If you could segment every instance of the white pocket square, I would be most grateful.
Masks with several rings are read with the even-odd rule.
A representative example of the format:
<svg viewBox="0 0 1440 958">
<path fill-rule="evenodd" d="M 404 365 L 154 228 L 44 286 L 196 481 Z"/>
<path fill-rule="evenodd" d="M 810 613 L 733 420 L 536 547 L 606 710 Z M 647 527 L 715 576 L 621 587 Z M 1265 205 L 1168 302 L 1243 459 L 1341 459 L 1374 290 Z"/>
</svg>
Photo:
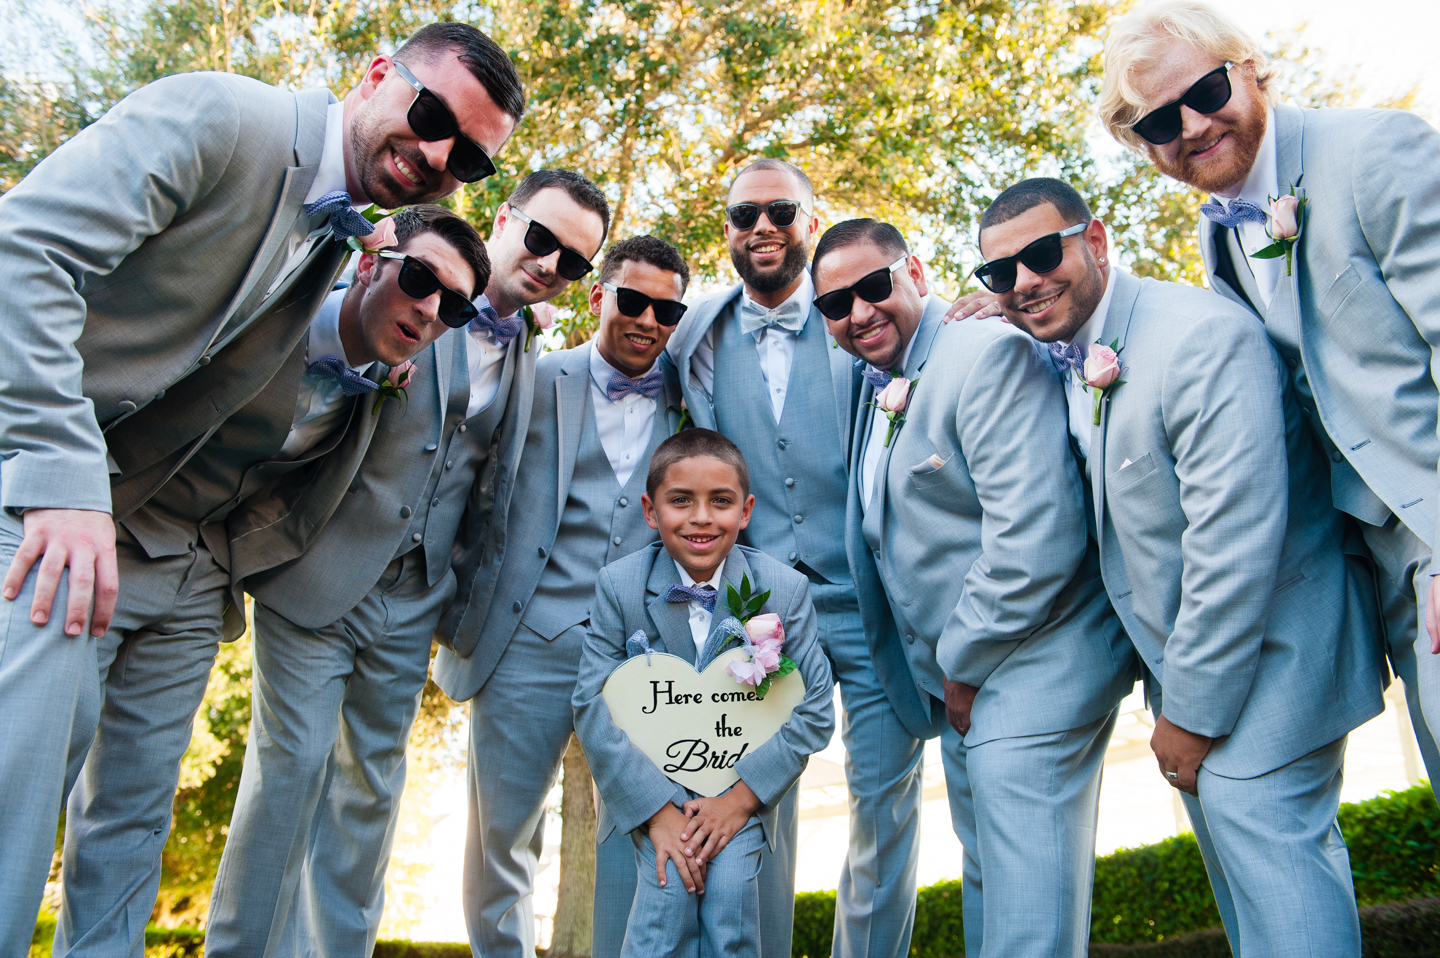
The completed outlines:
<svg viewBox="0 0 1440 958">
<path fill-rule="evenodd" d="M 940 457 L 938 454 L 932 454 L 926 459 L 910 467 L 908 472 L 912 475 L 921 475 L 937 471 L 945 465 L 948 460 Z"/>
<path fill-rule="evenodd" d="M 1133 460 L 1126 458 L 1122 463 L 1118 471 L 1123 470 L 1133 464 Z"/>
</svg>

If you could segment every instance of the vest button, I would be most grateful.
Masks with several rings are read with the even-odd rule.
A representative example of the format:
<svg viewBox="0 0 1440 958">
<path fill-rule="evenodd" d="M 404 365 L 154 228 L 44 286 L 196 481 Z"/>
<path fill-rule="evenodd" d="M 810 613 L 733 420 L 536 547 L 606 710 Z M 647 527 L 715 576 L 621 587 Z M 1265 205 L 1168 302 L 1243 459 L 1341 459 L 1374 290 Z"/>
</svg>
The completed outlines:
<svg viewBox="0 0 1440 958">
<path fill-rule="evenodd" d="M 796 484 L 794 478 L 788 477 L 784 479 L 784 484 L 788 487 L 792 487 Z"/>
<path fill-rule="evenodd" d="M 418 543 L 422 541 L 423 537 L 421 533 L 417 532 L 411 536 L 413 542 Z"/>
<path fill-rule="evenodd" d="M 453 468 L 453 461 L 447 461 L 445 464 L 445 470 L 449 470 Z"/>
<path fill-rule="evenodd" d="M 357 493 L 360 491 L 360 487 L 358 483 L 351 485 L 348 490 L 351 493 Z"/>
<path fill-rule="evenodd" d="M 211 360 L 210 356 L 206 355 L 202 355 L 197 361 L 197 364 L 201 366 L 207 366 Z"/>
<path fill-rule="evenodd" d="M 622 496 L 618 501 L 618 505 L 622 507 L 628 506 L 628 499 Z"/>
<path fill-rule="evenodd" d="M 462 423 L 458 427 L 458 432 L 462 433 L 466 432 L 466 424 Z"/>
<path fill-rule="evenodd" d="M 547 558 L 547 550 L 543 547 L 538 548 L 538 554 L 540 558 Z"/>
<path fill-rule="evenodd" d="M 798 557 L 798 553 L 792 551 L 789 554 L 789 561 L 797 561 Z"/>
<path fill-rule="evenodd" d="M 512 610 L 515 614 L 519 614 L 522 610 L 522 605 L 520 601 L 515 601 L 512 605 Z"/>
<path fill-rule="evenodd" d="M 1340 463 L 1343 459 L 1343 455 L 1339 450 L 1331 451 L 1330 457 L 1334 463 Z"/>
<path fill-rule="evenodd" d="M 432 500 L 432 507 L 439 507 L 440 503 L 440 498 L 436 498 Z"/>
<path fill-rule="evenodd" d="M 622 544 L 622 538 L 616 535 L 612 540 L 614 545 L 618 546 Z"/>
<path fill-rule="evenodd" d="M 407 505 L 400 508 L 399 513 L 402 518 L 409 518 L 412 514 L 412 509 Z"/>
<path fill-rule="evenodd" d="M 794 523 L 798 524 L 802 523 L 804 519 L 803 515 L 796 514 L 792 517 L 794 522 Z"/>
<path fill-rule="evenodd" d="M 784 450 L 787 446 L 789 440 L 783 439 L 777 439 L 777 445 L 780 449 Z"/>
<path fill-rule="evenodd" d="M 433 452 L 438 449 L 438 445 L 434 443 L 429 443 L 424 446 L 424 451 L 428 453 L 429 452 Z"/>
<path fill-rule="evenodd" d="M 132 413 L 137 411 L 138 407 L 136 403 L 127 399 L 128 400 L 122 400 L 117 404 L 120 410 L 127 413 Z"/>
</svg>

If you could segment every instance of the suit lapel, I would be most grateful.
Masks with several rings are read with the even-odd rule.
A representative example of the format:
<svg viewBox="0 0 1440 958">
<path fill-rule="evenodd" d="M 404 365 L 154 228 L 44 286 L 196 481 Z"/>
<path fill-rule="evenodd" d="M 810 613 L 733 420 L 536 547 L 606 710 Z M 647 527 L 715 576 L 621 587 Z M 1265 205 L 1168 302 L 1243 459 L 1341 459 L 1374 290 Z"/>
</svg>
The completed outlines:
<svg viewBox="0 0 1440 958">
<path fill-rule="evenodd" d="M 1277 185 L 1282 194 L 1288 192 L 1292 186 L 1301 187 L 1303 179 L 1303 137 L 1304 113 L 1299 108 L 1279 106 L 1274 111 L 1276 127 Z M 1279 277 L 1267 311 L 1266 325 L 1274 325 L 1285 331 L 1281 334 L 1297 344 L 1300 340 L 1299 325 L 1298 279 L 1302 263 L 1301 247 L 1304 241 L 1305 218 L 1302 214 L 1299 223 L 1299 231 L 1292 251 L 1290 276 L 1282 271 Z"/>
<path fill-rule="evenodd" d="M 656 555 L 647 585 L 647 610 L 652 621 L 655 625 L 666 652 L 679 656 L 694 665 L 696 660 L 696 651 L 689 625 L 688 603 L 670 602 L 664 597 L 670 587 L 680 581 L 677 566 L 664 548 L 656 548 Z"/>
<path fill-rule="evenodd" d="M 451 367 L 462 356 L 466 358 L 468 367 L 468 344 L 464 341 L 465 333 L 463 329 L 454 335 L 441 335 L 435 342 L 435 355 L 437 399 L 443 420 L 448 404 L 448 394 Z"/>
<path fill-rule="evenodd" d="M 714 430 L 716 421 L 711 404 L 713 393 L 707 395 L 698 377 L 693 370 L 693 358 L 699 345 L 705 338 L 714 334 L 714 341 L 718 343 L 718 332 L 715 328 L 716 324 L 724 322 L 731 314 L 734 305 L 743 291 L 743 284 L 736 284 L 722 297 L 717 297 L 714 310 L 706 314 L 697 311 L 694 324 L 689 328 L 680 349 L 678 369 L 682 388 L 693 388 L 693 394 L 705 397 L 705 403 L 690 403 L 691 418 L 695 425 Z"/>
<path fill-rule="evenodd" d="M 555 381 L 556 395 L 557 436 L 560 469 L 557 487 L 557 526 L 564 512 L 564 507 L 576 462 L 583 424 L 584 404 L 589 383 L 590 350 L 594 348 L 592 342 L 576 349 L 564 361 L 560 375 Z"/>
<path fill-rule="evenodd" d="M 1099 341 L 1102 345 L 1114 342 L 1121 359 L 1123 377 L 1124 359 L 1123 350 L 1141 286 L 1140 281 L 1118 267 L 1112 267 L 1115 290 Z M 1108 391 L 1101 401 L 1101 415 L 1099 424 L 1093 426 L 1089 462 L 1093 493 L 1097 542 L 1103 542 L 1105 464 L 1105 442 L 1111 398 Z"/>
<path fill-rule="evenodd" d="M 921 376 L 936 335 L 941 325 L 946 304 L 936 296 L 927 297 L 921 322 L 915 333 L 915 341 L 905 365 L 904 375 L 913 382 Z M 866 507 L 878 510 L 879 539 L 885 541 L 885 505 L 887 495 L 889 463 L 903 431 L 903 425 L 894 432 L 889 446 L 883 448 L 876 472 L 871 498 Z M 888 428 L 888 422 L 881 422 L 880 410 L 870 409 L 872 429 Z M 863 467 L 864 446 L 860 445 L 856 465 L 857 477 Z M 912 387 L 910 399 L 914 399 L 916 387 Z M 907 401 L 906 412 L 907 416 L 911 405 Z"/>
<path fill-rule="evenodd" d="M 733 586 L 738 592 L 744 579 L 750 571 L 748 563 L 738 548 L 733 548 L 726 560 L 715 608 L 712 614 L 711 623 L 703 653 L 696 665 L 697 670 L 702 670 L 710 664 L 719 652 L 719 647 L 724 641 L 728 641 L 728 635 L 717 628 L 731 615 L 726 599 L 727 587 Z M 754 592 L 763 592 L 766 588 L 755 579 L 751 578 L 751 587 Z"/>
<path fill-rule="evenodd" d="M 830 361 L 830 377 L 834 392 L 837 411 L 837 420 L 840 431 L 841 448 L 848 448 L 852 435 L 854 420 L 856 394 L 858 390 L 858 384 L 865 381 L 857 373 L 853 356 L 838 346 L 827 330 L 824 338 Z M 809 323 L 824 324 L 824 317 L 812 307 Z"/>
</svg>

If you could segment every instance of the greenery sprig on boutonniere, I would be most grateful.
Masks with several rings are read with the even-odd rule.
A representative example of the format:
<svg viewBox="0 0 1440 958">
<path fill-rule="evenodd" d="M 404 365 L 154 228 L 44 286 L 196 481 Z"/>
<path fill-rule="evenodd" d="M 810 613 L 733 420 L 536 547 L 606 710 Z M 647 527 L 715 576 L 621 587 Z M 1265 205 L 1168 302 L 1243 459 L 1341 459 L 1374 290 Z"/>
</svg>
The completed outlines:
<svg viewBox="0 0 1440 958">
<path fill-rule="evenodd" d="M 726 603 L 731 614 L 729 636 L 740 641 L 747 657 L 744 661 L 737 660 L 727 664 L 726 670 L 737 682 L 754 686 L 757 699 L 764 699 L 775 678 L 785 676 L 796 669 L 796 663 L 780 652 L 785 638 L 783 625 L 776 613 L 757 614 L 772 593 L 768 590 L 755 594 L 747 575 L 743 575 L 740 590 L 727 583 Z"/>
<path fill-rule="evenodd" d="M 391 368 L 384 379 L 380 383 L 377 390 L 377 396 L 372 406 L 372 414 L 378 413 L 386 399 L 393 398 L 404 404 L 408 399 L 407 388 L 413 376 L 414 363 L 409 360 L 397 366 Z"/>
<path fill-rule="evenodd" d="M 673 434 L 677 434 L 682 431 L 688 426 L 693 424 L 686 401 L 682 396 L 678 408 L 673 405 L 669 406 L 667 411 L 678 412 L 679 416 L 678 423 Z"/>
<path fill-rule="evenodd" d="M 895 377 L 874 398 L 869 404 L 885 414 L 889 422 L 883 445 L 888 448 L 896 431 L 904 422 L 909 399 L 920 378 L 912 380 L 902 377 Z"/>
<path fill-rule="evenodd" d="M 555 324 L 557 309 L 548 303 L 522 306 L 521 313 L 527 327 L 526 339 L 524 348 L 527 353 L 535 337 L 539 332 L 550 330 Z"/>
<path fill-rule="evenodd" d="M 1297 180 L 1288 193 L 1277 197 L 1270 197 L 1270 207 L 1265 228 L 1268 236 L 1275 242 L 1252 254 L 1251 258 L 1264 259 L 1277 258 L 1284 255 L 1286 264 L 1286 277 L 1293 274 L 1293 251 L 1298 240 L 1307 202 L 1306 193 L 1298 187 L 1301 181 Z"/>
<path fill-rule="evenodd" d="M 357 252 L 372 252 L 397 245 L 394 223 L 389 210 L 380 209 L 373 203 L 359 214 L 376 227 L 375 231 L 363 237 L 351 237 L 346 240 L 346 246 Z"/>
</svg>

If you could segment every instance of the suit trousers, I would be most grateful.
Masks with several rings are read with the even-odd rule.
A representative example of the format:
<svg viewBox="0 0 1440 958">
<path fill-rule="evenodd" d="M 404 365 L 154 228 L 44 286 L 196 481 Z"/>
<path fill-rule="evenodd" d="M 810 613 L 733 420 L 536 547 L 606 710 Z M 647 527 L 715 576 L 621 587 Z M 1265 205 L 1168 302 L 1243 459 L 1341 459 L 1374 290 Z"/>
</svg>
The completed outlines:
<svg viewBox="0 0 1440 958">
<path fill-rule="evenodd" d="M 423 549 L 414 549 L 390 563 L 378 583 L 355 608 L 327 627 L 307 630 L 256 602 L 252 726 L 230 831 L 212 895 L 206 945 L 206 955 L 274 956 L 281 955 L 368 955 L 374 946 L 383 907 L 384 883 L 405 780 L 407 744 L 428 673 L 432 637 L 441 611 L 454 595 L 454 577 L 448 572 L 433 588 L 428 585 Z"/>
<path fill-rule="evenodd" d="M 1198 797 L 1181 794 L 1204 859 L 1233 954 L 1240 958 L 1357 958 L 1361 953 L 1360 929 L 1347 849 L 1336 819 L 1342 782 L 1345 737 L 1274 771 L 1252 779 L 1228 779 L 1201 767 L 1197 783 Z"/>
<path fill-rule="evenodd" d="M 1377 566 L 1377 582 L 1392 667 L 1403 683 L 1412 724 L 1432 787 L 1440 797 L 1440 754 L 1433 730 L 1440 729 L 1440 657 L 1430 653 L 1430 636 L 1425 626 L 1425 610 L 1431 579 L 1431 549 L 1393 514 L 1382 528 L 1361 523 L 1364 537 Z"/>
<path fill-rule="evenodd" d="M 52 860 L 59 815 L 74 779 L 66 770 L 73 735 L 88 743 L 98 716 L 100 693 L 95 671 L 97 643 L 86 628 L 77 638 L 64 634 L 64 610 L 67 599 L 67 577 L 63 577 L 54 600 L 54 612 L 45 626 L 34 625 L 29 618 L 37 574 L 33 567 L 14 602 L 0 599 L 0 877 L 0 958 L 26 958 Z M 0 509 L 0 568 L 8 569 L 23 538 L 22 520 Z"/>
<path fill-rule="evenodd" d="M 222 636 L 222 616 L 229 578 L 196 535 L 190 553 L 151 560 L 122 526 L 116 530 L 120 594 L 111 627 L 98 643 L 98 677 L 103 698 L 92 744 L 78 725 L 72 744 L 72 766 L 79 774 L 68 801 L 63 856 L 63 897 L 54 940 L 54 955 L 143 957 L 145 927 L 155 903 L 161 875 L 161 854 L 169 834 L 181 760 L 190 744 L 196 712 L 201 705 Z"/>
<path fill-rule="evenodd" d="M 1115 723 L 1115 711 L 1100 720 L 1072 730 L 1042 735 L 997 739 L 969 748 L 947 723 L 941 735 L 942 750 L 953 825 L 963 847 L 962 905 L 966 955 L 972 958 L 1082 958 L 1088 953 L 1099 794 L 1104 755 Z"/>
<path fill-rule="evenodd" d="M 761 850 L 766 844 L 760 819 L 752 816 L 721 852 L 707 863 L 704 894 L 689 893 L 672 862 L 665 862 L 666 885 L 658 884 L 655 850 L 648 835 L 639 828 L 631 834 L 637 889 L 629 915 L 621 957 L 631 958 L 761 958 L 759 927 Z"/>
<path fill-rule="evenodd" d="M 533 890 L 537 861 L 544 848 L 545 799 L 556 782 L 574 725 L 571 703 L 586 630 L 585 625 L 574 625 L 549 641 L 520 624 L 484 686 L 471 701 L 471 722 L 467 777 L 469 819 L 466 840 L 463 893 L 466 922 L 473 952 L 485 958 L 528 958 L 535 953 Z"/>
</svg>

